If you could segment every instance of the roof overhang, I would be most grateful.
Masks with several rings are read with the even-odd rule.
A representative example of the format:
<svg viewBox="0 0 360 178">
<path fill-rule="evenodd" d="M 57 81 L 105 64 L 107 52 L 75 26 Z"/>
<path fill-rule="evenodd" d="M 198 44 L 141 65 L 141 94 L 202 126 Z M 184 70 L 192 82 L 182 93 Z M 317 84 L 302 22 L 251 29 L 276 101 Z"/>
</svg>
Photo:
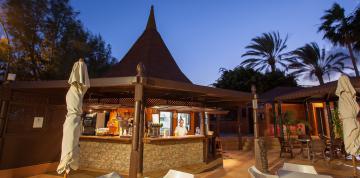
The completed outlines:
<svg viewBox="0 0 360 178">
<path fill-rule="evenodd" d="M 69 86 L 67 80 L 50 80 L 48 81 L 18 81 L 11 83 L 11 88 L 16 89 L 57 89 L 68 88 Z M 108 87 L 116 87 L 127 86 L 131 85 L 136 81 L 136 77 L 112 77 L 110 78 L 96 78 L 90 79 L 90 86 L 91 88 Z"/>
<path fill-rule="evenodd" d="M 224 89 L 210 87 L 208 86 L 204 86 L 193 84 L 181 82 L 167 80 L 155 78 L 146 78 L 145 83 L 145 88 L 162 89 L 176 91 L 188 92 L 196 94 L 198 94 L 198 96 L 205 96 L 209 97 L 222 98 L 224 102 L 225 101 L 250 101 L 252 97 L 250 93 Z"/>
<path fill-rule="evenodd" d="M 214 102 L 243 102 L 251 100 L 251 95 L 250 93 L 231 90 L 215 88 L 207 86 L 203 86 L 189 83 L 167 80 L 157 78 L 147 77 L 143 77 L 143 84 L 146 92 L 155 92 L 155 94 L 162 94 L 167 92 L 176 97 L 175 93 L 184 96 L 203 98 L 205 101 L 209 101 L 214 100 Z M 128 90 L 134 87 L 136 80 L 136 76 L 131 76 L 127 77 L 120 77 L 100 78 L 96 78 L 90 79 L 90 87 L 89 92 L 95 91 L 98 92 L 102 92 L 113 93 L 120 92 L 120 87 L 124 90 Z M 11 88 L 15 90 L 35 90 L 44 91 L 61 90 L 65 91 L 68 89 L 69 85 L 66 80 L 51 80 L 47 81 L 17 81 L 10 84 Z"/>
<path fill-rule="evenodd" d="M 334 82 L 325 83 L 327 84 L 306 88 L 305 88 L 283 95 L 279 96 L 275 98 L 276 100 L 285 101 L 295 101 L 314 100 L 333 99 L 338 97 L 335 94 L 335 93 L 337 86 L 337 81 L 332 81 Z M 351 76 L 350 80 L 358 95 L 360 92 L 360 77 L 352 77 Z"/>
</svg>

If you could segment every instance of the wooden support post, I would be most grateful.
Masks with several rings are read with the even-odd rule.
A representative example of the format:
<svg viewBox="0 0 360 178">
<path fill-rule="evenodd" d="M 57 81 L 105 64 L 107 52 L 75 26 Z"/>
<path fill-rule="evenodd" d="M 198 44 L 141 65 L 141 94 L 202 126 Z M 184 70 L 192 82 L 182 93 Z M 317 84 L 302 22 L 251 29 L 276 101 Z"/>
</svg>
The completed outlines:
<svg viewBox="0 0 360 178">
<path fill-rule="evenodd" d="M 275 101 L 272 102 L 272 106 L 273 120 L 274 133 L 274 137 L 277 137 L 278 136 L 277 129 L 277 121 L 276 110 L 275 106 L 276 108 Z"/>
<path fill-rule="evenodd" d="M 205 136 L 206 136 L 206 129 L 205 116 L 205 112 L 201 112 L 199 113 L 200 115 L 200 123 L 201 125 L 200 126 L 201 134 Z"/>
<path fill-rule="evenodd" d="M 330 150 L 331 154 L 330 155 L 330 159 L 332 159 L 333 155 L 333 153 L 334 149 L 333 151 L 334 134 L 333 129 L 332 114 L 330 107 L 330 103 L 327 99 L 326 101 L 326 107 L 328 118 L 328 122 L 330 134 Z"/>
<path fill-rule="evenodd" d="M 241 127 L 241 123 L 242 111 L 240 106 L 238 106 L 237 109 L 237 117 L 238 133 L 238 149 L 241 150 L 242 148 L 242 140 Z"/>
<path fill-rule="evenodd" d="M 306 100 L 304 104 L 305 110 L 305 122 L 306 120 L 305 127 L 305 133 L 307 136 L 311 136 L 310 130 L 309 127 L 310 122 L 309 119 L 308 103 Z"/>
<path fill-rule="evenodd" d="M 204 135 L 205 139 L 204 137 L 203 148 L 203 161 L 206 162 L 207 162 L 208 154 L 208 147 L 207 132 L 205 120 L 205 112 L 203 111 L 204 112 L 200 112 L 201 126 L 201 134 Z"/>
<path fill-rule="evenodd" d="M 246 110 L 245 113 L 246 111 L 246 126 L 247 124 L 246 130 L 246 134 L 249 134 L 254 131 L 252 130 L 251 132 L 249 124 L 251 118 L 250 117 L 249 107 L 245 106 Z"/>
<path fill-rule="evenodd" d="M 4 134 L 6 121 L 7 108 L 8 108 L 9 101 L 5 100 L 1 100 L 0 105 L 0 138 L 2 138 Z"/>
<path fill-rule="evenodd" d="M 140 123 L 142 123 L 141 119 L 144 119 L 142 111 L 142 108 L 144 108 L 143 103 L 143 77 L 142 79 L 144 67 L 140 62 L 137 66 L 137 73 L 135 87 L 135 97 L 134 95 L 135 103 L 135 110 L 134 121 L 132 139 L 132 148 L 130 158 L 129 178 L 135 178 L 142 175 L 138 175 L 140 168 L 139 170 L 140 160 L 140 145 L 139 147 L 141 133 L 140 128 Z"/>
<path fill-rule="evenodd" d="M 141 109 L 141 113 L 139 123 L 140 127 L 139 125 L 139 165 L 138 176 L 142 176 L 143 174 L 143 155 L 144 143 L 143 141 L 144 137 L 145 121 L 145 104 L 142 104 Z M 144 101 L 146 101 L 145 98 Z"/>
<path fill-rule="evenodd" d="M 278 101 L 278 117 L 279 121 L 280 135 L 281 138 L 284 138 L 283 124 L 282 119 L 283 119 L 282 116 L 282 111 L 281 104 L 282 106 L 282 101 Z"/>
<path fill-rule="evenodd" d="M 215 114 L 216 120 L 216 134 L 219 138 L 220 136 L 220 115 L 219 114 Z"/>
<path fill-rule="evenodd" d="M 313 103 L 309 102 L 308 103 L 309 116 L 310 125 L 312 128 L 312 125 L 310 123 L 313 122 L 315 122 L 315 118 L 314 113 L 315 112 L 312 106 L 312 104 Z M 310 135 L 314 133 L 316 135 L 318 135 L 317 128 L 317 127 L 316 123 L 312 123 L 314 124 L 312 130 L 310 130 Z"/>
<path fill-rule="evenodd" d="M 7 117 L 8 109 L 10 101 L 11 95 L 11 90 L 9 84 L 7 83 L 8 84 L 3 84 L 0 89 L 0 163 L 2 159 L 3 154 L 2 156 L 3 141 L 6 130 L 7 121 Z"/>
</svg>

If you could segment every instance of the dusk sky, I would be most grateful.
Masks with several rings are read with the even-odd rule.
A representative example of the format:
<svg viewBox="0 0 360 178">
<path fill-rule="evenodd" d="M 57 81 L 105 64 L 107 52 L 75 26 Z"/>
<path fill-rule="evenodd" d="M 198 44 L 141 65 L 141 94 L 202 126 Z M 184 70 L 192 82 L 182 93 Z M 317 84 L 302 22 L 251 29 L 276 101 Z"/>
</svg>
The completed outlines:
<svg viewBox="0 0 360 178">
<path fill-rule="evenodd" d="M 212 83 L 220 76 L 219 68 L 223 67 L 230 70 L 240 64 L 243 59 L 241 55 L 245 52 L 245 46 L 249 44 L 252 38 L 266 32 L 279 31 L 282 36 L 289 35 L 288 44 L 288 52 L 309 42 L 318 42 L 321 48 L 331 49 L 331 43 L 322 40 L 322 34 L 317 32 L 320 22 L 320 18 L 326 9 L 330 8 L 335 1 L 346 9 L 346 13 L 350 13 L 359 4 L 359 0 L 343 0 L 339 1 L 323 0 L 300 0 L 296 1 L 282 0 L 268 0 L 264 1 L 256 0 L 247 1 L 233 0 L 150 0 L 142 1 L 126 0 L 72 0 L 73 7 L 80 12 L 79 17 L 89 31 L 95 34 L 100 34 L 108 44 L 112 46 L 113 56 L 120 60 L 144 30 L 151 5 L 154 5 L 157 28 L 179 66 L 192 82 L 197 84 L 208 85 Z M 308 84 L 308 82 L 301 81 L 301 84 Z"/>
</svg>

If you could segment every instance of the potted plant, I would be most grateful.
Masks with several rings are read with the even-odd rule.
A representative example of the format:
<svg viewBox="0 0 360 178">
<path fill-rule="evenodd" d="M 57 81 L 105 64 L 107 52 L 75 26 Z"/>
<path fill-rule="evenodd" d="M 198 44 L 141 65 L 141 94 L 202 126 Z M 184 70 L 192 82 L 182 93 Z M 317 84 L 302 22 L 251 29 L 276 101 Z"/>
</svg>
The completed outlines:
<svg viewBox="0 0 360 178">
<path fill-rule="evenodd" d="M 339 117 L 339 112 L 337 108 L 332 111 L 332 117 L 333 129 L 335 134 L 335 138 L 338 138 L 343 139 L 343 131 L 342 122 Z"/>
<path fill-rule="evenodd" d="M 293 113 L 289 111 L 286 111 L 283 115 L 282 117 L 283 121 L 284 126 L 285 124 L 285 129 L 286 139 L 289 141 L 291 141 L 291 137 L 292 133 L 293 135 L 301 136 L 305 135 L 305 134 L 303 130 L 299 125 L 300 124 L 304 125 L 304 127 L 309 127 L 307 128 L 311 129 L 310 124 L 306 121 L 302 119 L 296 119 L 293 117 Z M 294 132 L 290 129 L 293 127 L 297 127 L 296 128 Z"/>
</svg>

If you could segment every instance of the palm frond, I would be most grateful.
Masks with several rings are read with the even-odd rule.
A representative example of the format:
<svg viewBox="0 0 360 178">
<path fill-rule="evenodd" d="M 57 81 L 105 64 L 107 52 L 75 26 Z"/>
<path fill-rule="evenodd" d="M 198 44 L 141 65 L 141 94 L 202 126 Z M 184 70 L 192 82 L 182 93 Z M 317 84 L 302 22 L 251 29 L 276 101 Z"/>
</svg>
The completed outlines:
<svg viewBox="0 0 360 178">
<path fill-rule="evenodd" d="M 311 79 L 316 77 L 317 78 L 326 76 L 330 76 L 331 73 L 342 72 L 346 68 L 345 65 L 344 60 L 348 58 L 347 54 L 341 53 L 337 53 L 326 56 L 325 50 L 320 50 L 318 44 L 313 42 L 314 43 L 305 44 L 304 46 L 297 49 L 292 52 L 292 58 L 287 59 L 288 63 L 288 68 L 294 70 L 293 72 L 296 76 L 301 74 L 307 76 Z"/>
<path fill-rule="evenodd" d="M 242 57 L 249 57 L 249 59 L 255 59 L 255 58 L 260 60 L 264 66 L 262 66 L 254 60 L 250 60 L 246 59 L 242 64 L 246 64 L 252 66 L 258 66 L 258 70 L 262 71 L 271 67 L 271 66 L 275 66 L 275 71 L 276 69 L 276 65 L 284 66 L 284 64 L 282 63 L 278 63 L 282 60 L 282 56 L 284 56 L 288 53 L 283 52 L 287 47 L 286 43 L 287 43 L 288 36 L 286 36 L 283 40 L 280 36 L 279 32 L 270 32 L 268 33 L 264 33 L 260 36 L 253 38 L 248 46 L 244 47 L 248 50 L 243 54 L 242 53 Z M 257 63 L 256 65 L 255 64 L 251 65 L 248 63 Z M 272 70 L 274 70 L 273 67 Z"/>
</svg>

